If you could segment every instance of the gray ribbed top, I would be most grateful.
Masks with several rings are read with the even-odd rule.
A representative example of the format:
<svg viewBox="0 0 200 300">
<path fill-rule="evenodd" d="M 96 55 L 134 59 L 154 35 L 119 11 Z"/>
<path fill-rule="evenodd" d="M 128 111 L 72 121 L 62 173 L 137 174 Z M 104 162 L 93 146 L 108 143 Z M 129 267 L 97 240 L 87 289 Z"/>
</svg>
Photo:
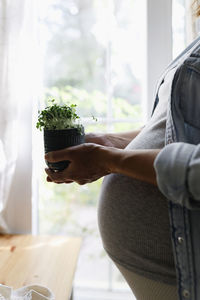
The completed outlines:
<svg viewBox="0 0 200 300">
<path fill-rule="evenodd" d="M 171 284 L 176 284 L 176 279 L 171 240 L 167 199 L 161 194 L 157 187 L 147 183 L 136 180 L 120 174 L 112 174 L 105 177 L 103 184 L 99 201 L 98 215 L 99 227 L 104 247 L 113 260 L 127 268 L 141 275 Z M 159 92 L 159 103 L 152 117 L 140 133 L 127 147 L 127 149 L 154 149 L 163 148 L 165 135 L 166 119 L 167 103 L 171 87 L 172 80 L 176 67 L 173 70 L 169 71 L 165 78 L 164 82 L 161 86 Z"/>
</svg>

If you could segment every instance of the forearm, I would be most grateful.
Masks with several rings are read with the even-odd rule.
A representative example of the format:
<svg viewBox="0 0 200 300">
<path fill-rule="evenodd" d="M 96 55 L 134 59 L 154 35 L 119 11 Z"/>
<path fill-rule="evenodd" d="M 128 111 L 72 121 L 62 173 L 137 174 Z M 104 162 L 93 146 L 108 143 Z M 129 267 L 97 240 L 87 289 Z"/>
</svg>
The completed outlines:
<svg viewBox="0 0 200 300">
<path fill-rule="evenodd" d="M 110 133 L 106 134 L 107 138 L 114 144 L 116 148 L 124 149 L 136 136 L 140 133 L 141 129 L 137 130 L 128 132 L 116 133 Z"/>
<path fill-rule="evenodd" d="M 70 162 L 69 166 L 61 172 L 53 172 L 47 169 L 46 171 L 48 176 L 46 181 L 53 181 L 57 183 L 63 183 L 76 182 L 80 184 L 84 184 L 92 182 L 102 177 L 111 173 L 118 173 L 146 182 L 156 185 L 156 176 L 154 168 L 154 161 L 160 150 L 125 150 L 112 147 L 104 146 L 93 143 L 85 143 L 79 145 L 48 153 L 45 155 L 45 159 L 49 162 L 57 162 L 65 160 L 69 160 Z"/>
<path fill-rule="evenodd" d="M 156 173 L 154 167 L 154 162 L 156 157 L 160 151 L 159 149 L 136 150 L 126 150 L 114 149 L 110 148 L 104 150 L 107 151 L 107 156 L 106 161 L 108 165 L 109 173 L 119 173 L 133 178 L 141 181 L 148 182 L 152 184 L 157 185 L 156 177 Z"/>
<path fill-rule="evenodd" d="M 107 133 L 103 134 L 101 133 L 97 134 L 95 133 L 91 133 L 87 134 L 85 139 L 87 143 L 88 142 L 91 142 L 106 146 L 113 147 L 121 149 L 123 149 L 140 133 L 141 129 L 139 129 L 137 130 L 128 132 L 116 133 Z"/>
</svg>

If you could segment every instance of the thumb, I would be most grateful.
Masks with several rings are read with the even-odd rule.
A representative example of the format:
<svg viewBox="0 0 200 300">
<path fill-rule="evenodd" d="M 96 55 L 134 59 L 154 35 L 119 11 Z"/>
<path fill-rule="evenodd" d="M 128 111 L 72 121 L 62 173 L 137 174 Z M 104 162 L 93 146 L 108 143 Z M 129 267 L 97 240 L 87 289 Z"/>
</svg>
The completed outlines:
<svg viewBox="0 0 200 300">
<path fill-rule="evenodd" d="M 70 160 L 70 149 L 69 151 L 66 147 L 65 149 L 63 149 L 55 151 L 49 152 L 45 154 L 45 160 L 47 160 L 49 162 L 57 162 L 65 160 Z"/>
</svg>

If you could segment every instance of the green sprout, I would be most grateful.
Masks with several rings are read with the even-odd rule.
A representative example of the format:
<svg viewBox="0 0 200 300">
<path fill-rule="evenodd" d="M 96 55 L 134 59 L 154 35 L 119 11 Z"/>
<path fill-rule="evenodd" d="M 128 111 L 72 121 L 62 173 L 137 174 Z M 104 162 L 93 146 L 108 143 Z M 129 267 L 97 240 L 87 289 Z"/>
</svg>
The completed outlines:
<svg viewBox="0 0 200 300">
<path fill-rule="evenodd" d="M 36 127 L 40 130 L 44 129 L 47 130 L 60 130 L 72 128 L 76 128 L 81 132 L 82 132 L 83 126 L 76 122 L 79 118 L 80 119 L 76 112 L 76 104 L 66 105 L 59 105 L 55 103 L 55 99 L 49 100 L 50 103 L 51 104 L 41 111 L 38 111 L 38 121 L 36 125 Z"/>
</svg>

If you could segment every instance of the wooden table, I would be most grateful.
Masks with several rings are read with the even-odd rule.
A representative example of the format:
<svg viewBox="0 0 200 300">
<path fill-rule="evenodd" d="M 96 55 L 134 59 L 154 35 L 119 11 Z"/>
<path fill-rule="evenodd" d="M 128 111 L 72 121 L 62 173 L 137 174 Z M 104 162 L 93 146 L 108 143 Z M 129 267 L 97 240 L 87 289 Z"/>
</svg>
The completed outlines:
<svg viewBox="0 0 200 300">
<path fill-rule="evenodd" d="M 81 242 L 81 238 L 68 238 L 64 236 L 43 236 L 21 235 L 0 235 L 0 283 L 6 285 L 13 287 L 14 289 L 31 284 L 37 284 L 47 286 L 54 294 L 56 300 L 67 300 L 72 299 L 72 292 L 73 280 L 76 268 L 77 261 L 80 249 Z"/>
</svg>

